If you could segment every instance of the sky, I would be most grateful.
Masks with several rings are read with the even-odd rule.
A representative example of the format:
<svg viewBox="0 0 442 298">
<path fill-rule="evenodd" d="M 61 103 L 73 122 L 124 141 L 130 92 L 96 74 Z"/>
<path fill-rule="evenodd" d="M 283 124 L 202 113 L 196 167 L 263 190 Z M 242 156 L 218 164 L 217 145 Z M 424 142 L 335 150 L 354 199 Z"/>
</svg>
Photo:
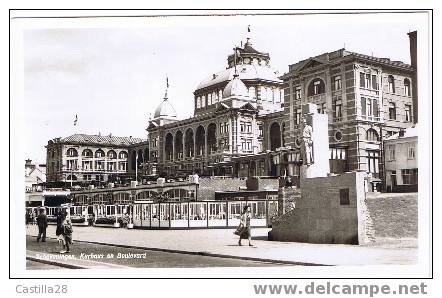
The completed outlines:
<svg viewBox="0 0 442 298">
<path fill-rule="evenodd" d="M 25 157 L 44 164 L 46 157 L 45 146 L 50 139 L 67 136 L 76 133 L 128 136 L 146 138 L 146 129 L 149 117 L 163 100 L 167 76 L 169 80 L 169 99 L 180 119 L 191 117 L 193 113 L 193 92 L 200 81 L 227 67 L 227 58 L 233 51 L 233 47 L 250 37 L 254 48 L 270 54 L 272 66 L 282 74 L 288 71 L 288 65 L 310 57 L 342 48 L 359 53 L 410 63 L 408 32 L 418 30 L 418 37 L 426 16 L 422 14 L 402 14 L 312 15 L 296 15 L 260 16 L 245 15 L 227 16 L 198 16 L 127 18 L 104 18 L 95 20 L 71 19 L 32 20 L 32 24 L 23 30 L 24 130 Z M 77 125 L 73 126 L 75 115 L 79 115 Z M 249 24 L 252 32 L 246 32 Z"/>
</svg>

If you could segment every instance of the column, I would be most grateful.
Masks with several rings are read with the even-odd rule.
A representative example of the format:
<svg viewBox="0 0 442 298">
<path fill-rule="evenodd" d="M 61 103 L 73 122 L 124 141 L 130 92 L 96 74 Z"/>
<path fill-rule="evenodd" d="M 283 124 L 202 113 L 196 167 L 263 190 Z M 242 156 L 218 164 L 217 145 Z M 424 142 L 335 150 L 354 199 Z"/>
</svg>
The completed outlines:
<svg viewBox="0 0 442 298">
<path fill-rule="evenodd" d="M 183 149 L 182 152 L 183 160 L 185 159 L 186 155 L 185 145 L 186 141 L 186 133 L 183 133 L 182 144 Z"/>
<path fill-rule="evenodd" d="M 193 156 L 195 157 L 197 156 L 196 145 L 196 129 L 193 129 L 193 147 L 194 145 Z"/>
<path fill-rule="evenodd" d="M 256 122 L 255 115 L 253 115 L 252 117 L 251 126 L 252 124 L 251 130 L 252 128 L 252 137 L 253 135 L 252 141 L 252 145 L 251 143 L 252 149 L 251 147 L 253 154 L 257 153 L 254 151 L 257 150 L 257 141 L 256 126 Z"/>
<path fill-rule="evenodd" d="M 176 148 L 175 147 L 175 135 L 173 135 L 172 144 L 173 149 L 172 152 L 172 161 L 175 161 Z"/>
<path fill-rule="evenodd" d="M 236 152 L 239 152 L 240 140 L 240 118 L 238 113 L 236 116 L 236 137 L 235 135 L 236 139 Z"/>
<path fill-rule="evenodd" d="M 207 161 L 208 157 L 208 150 L 207 146 L 208 148 L 207 137 L 207 133 L 208 133 L 207 129 L 205 129 L 204 140 L 205 144 L 204 142 L 204 156 Z"/>
<path fill-rule="evenodd" d="M 233 126 L 233 122 L 231 117 L 229 117 L 229 122 L 228 120 L 229 126 L 229 140 L 228 138 L 229 146 L 229 152 L 232 153 L 233 153 L 233 140 L 232 136 Z"/>
<path fill-rule="evenodd" d="M 283 147 L 284 147 L 284 143 L 283 139 L 284 141 L 283 128 L 283 120 L 281 124 L 281 122 L 278 122 L 280 127 L 280 135 L 281 137 L 280 142 L 280 146 Z"/>
</svg>

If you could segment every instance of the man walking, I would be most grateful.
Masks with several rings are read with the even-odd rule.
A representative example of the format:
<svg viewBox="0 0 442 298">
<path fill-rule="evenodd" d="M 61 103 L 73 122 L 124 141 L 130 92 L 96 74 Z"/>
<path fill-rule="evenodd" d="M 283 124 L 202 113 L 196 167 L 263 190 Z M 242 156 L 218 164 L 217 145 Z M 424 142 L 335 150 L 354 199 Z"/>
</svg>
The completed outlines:
<svg viewBox="0 0 442 298">
<path fill-rule="evenodd" d="M 48 222 L 47 217 L 45 213 L 45 209 L 41 207 L 39 215 L 37 217 L 37 223 L 39 231 L 37 238 L 37 242 L 39 242 L 40 238 L 42 238 L 42 242 L 46 242 L 46 229 L 48 225 Z"/>
</svg>

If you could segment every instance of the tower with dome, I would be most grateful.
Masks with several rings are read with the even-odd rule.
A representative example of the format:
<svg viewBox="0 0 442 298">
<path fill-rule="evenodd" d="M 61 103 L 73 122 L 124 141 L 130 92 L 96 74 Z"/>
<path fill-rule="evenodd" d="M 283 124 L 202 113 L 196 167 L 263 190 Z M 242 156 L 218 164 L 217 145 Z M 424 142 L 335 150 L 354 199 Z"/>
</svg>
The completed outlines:
<svg viewBox="0 0 442 298">
<path fill-rule="evenodd" d="M 250 175 L 263 176 L 268 175 L 267 151 L 282 146 L 282 125 L 283 101 L 282 82 L 278 77 L 278 71 L 272 68 L 269 54 L 255 49 L 249 37 L 242 46 L 232 48 L 232 54 L 227 57 L 227 65 L 225 69 L 213 73 L 199 83 L 194 92 L 194 116 L 187 119 L 179 120 L 173 106 L 173 98 L 168 98 L 167 93 L 156 109 L 147 127 L 149 144 L 149 174 L 168 176 L 184 176 L 196 173 L 200 175 L 246 176 Z M 270 133 L 269 118 L 278 123 L 278 134 L 271 137 Z"/>
</svg>

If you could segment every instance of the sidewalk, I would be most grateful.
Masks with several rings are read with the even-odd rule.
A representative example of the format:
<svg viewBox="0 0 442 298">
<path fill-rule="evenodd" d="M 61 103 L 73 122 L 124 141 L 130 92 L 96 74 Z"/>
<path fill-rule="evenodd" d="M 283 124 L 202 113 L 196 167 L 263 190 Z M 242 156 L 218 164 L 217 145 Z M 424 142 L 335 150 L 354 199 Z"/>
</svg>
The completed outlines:
<svg viewBox="0 0 442 298">
<path fill-rule="evenodd" d="M 108 228 L 88 227 L 74 227 L 73 241 L 85 241 L 97 243 L 127 246 L 141 247 L 158 250 L 207 255 L 259 260 L 269 260 L 310 265 L 407 265 L 417 264 L 417 248 L 390 248 L 332 244 L 315 244 L 269 241 L 265 240 L 269 229 L 263 228 L 252 230 L 252 238 L 253 247 L 249 247 L 247 241 L 243 241 L 243 246 L 237 246 L 238 237 L 233 234 L 234 229 L 209 229 L 187 230 L 134 230 Z M 27 226 L 27 235 L 35 236 L 39 233 L 37 226 Z M 55 237 L 55 226 L 49 226 L 47 230 L 48 237 Z"/>
</svg>

